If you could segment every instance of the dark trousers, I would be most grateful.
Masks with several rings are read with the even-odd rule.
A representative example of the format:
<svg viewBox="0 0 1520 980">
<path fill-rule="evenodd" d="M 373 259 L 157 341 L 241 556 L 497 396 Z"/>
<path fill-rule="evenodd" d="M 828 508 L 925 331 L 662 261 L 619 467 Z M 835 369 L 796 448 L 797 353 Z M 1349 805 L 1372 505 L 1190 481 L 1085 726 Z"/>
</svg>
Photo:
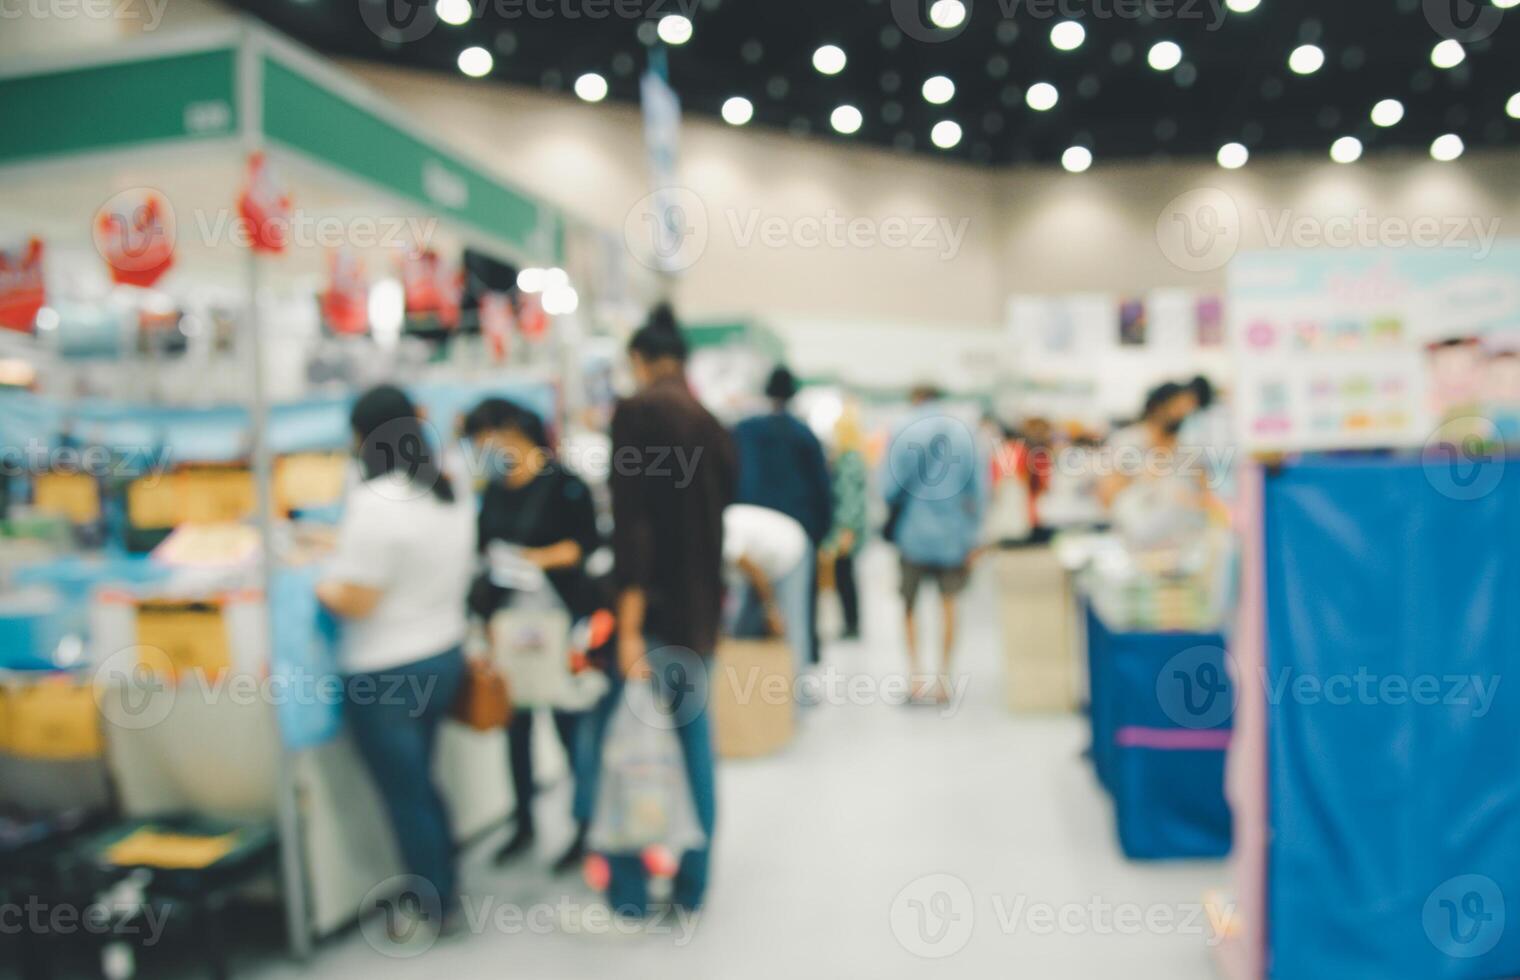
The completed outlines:
<svg viewBox="0 0 1520 980">
<path fill-rule="evenodd" d="M 669 707 L 684 756 L 697 819 L 708 840 L 703 847 L 681 854 L 670 898 L 674 904 L 690 910 L 700 909 L 706 889 L 716 814 L 715 751 L 708 709 L 709 660 L 684 651 L 668 656 L 655 639 L 648 640 L 648 658 L 661 699 Z M 649 912 L 647 872 L 641 855 L 606 855 L 610 872 L 607 900 L 613 911 L 641 917 Z M 620 704 L 624 683 L 614 669 L 610 692 L 588 715 L 586 727 L 596 764 L 583 773 L 588 798 L 592 798 L 600 774 L 601 748 L 609 719 Z"/>
<path fill-rule="evenodd" d="M 406 871 L 432 884 L 446 912 L 458 901 L 453 837 L 446 805 L 432 778 L 431 767 L 438 729 L 456 699 L 465 666 L 462 651 L 457 647 L 436 656 L 374 673 L 350 674 L 345 680 L 347 720 L 362 758 L 382 798 Z"/>
<path fill-rule="evenodd" d="M 859 595 L 855 575 L 855 558 L 853 554 L 839 553 L 834 560 L 835 582 L 842 609 L 845 635 L 858 635 L 860 623 Z"/>
<path fill-rule="evenodd" d="M 535 824 L 532 804 L 536 790 L 533 768 L 532 738 L 534 715 L 533 708 L 522 707 L 515 711 L 507 732 L 510 777 L 513 785 L 519 830 L 532 832 Z M 583 713 L 553 710 L 552 714 L 556 731 L 564 748 L 573 779 L 578 768 L 577 729 Z"/>
<path fill-rule="evenodd" d="M 807 573 L 808 577 L 807 594 L 808 607 L 807 616 L 807 641 L 806 662 L 815 664 L 821 661 L 820 645 L 817 622 L 818 616 L 819 583 L 818 576 L 818 550 L 814 547 L 809 549 L 805 558 L 808 563 Z"/>
</svg>

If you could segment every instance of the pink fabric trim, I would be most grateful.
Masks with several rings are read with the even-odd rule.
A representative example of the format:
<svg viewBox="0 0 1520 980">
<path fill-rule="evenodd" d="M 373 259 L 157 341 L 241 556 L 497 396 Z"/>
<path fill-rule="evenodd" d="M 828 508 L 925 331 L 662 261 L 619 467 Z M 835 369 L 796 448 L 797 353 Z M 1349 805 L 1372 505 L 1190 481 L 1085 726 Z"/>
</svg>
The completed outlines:
<svg viewBox="0 0 1520 980">
<path fill-rule="evenodd" d="M 1227 729 L 1161 729 L 1136 726 L 1127 726 L 1119 729 L 1115 735 L 1115 744 L 1122 747 L 1168 750 L 1205 750 L 1224 751 L 1231 742 L 1231 731 Z"/>
</svg>

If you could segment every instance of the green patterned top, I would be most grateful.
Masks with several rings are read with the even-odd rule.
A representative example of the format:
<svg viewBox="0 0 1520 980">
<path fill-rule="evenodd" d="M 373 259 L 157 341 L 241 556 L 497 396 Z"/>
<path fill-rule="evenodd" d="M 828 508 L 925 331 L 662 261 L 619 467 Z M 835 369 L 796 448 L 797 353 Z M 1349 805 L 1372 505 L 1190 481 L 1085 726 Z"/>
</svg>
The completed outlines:
<svg viewBox="0 0 1520 980">
<path fill-rule="evenodd" d="M 859 451 L 849 450 L 839 455 L 834 462 L 833 475 L 834 525 L 824 543 L 824 548 L 831 551 L 836 548 L 842 531 L 853 531 L 853 540 L 849 553 L 853 554 L 865 541 L 867 510 L 866 492 L 867 470 L 863 456 Z"/>
</svg>

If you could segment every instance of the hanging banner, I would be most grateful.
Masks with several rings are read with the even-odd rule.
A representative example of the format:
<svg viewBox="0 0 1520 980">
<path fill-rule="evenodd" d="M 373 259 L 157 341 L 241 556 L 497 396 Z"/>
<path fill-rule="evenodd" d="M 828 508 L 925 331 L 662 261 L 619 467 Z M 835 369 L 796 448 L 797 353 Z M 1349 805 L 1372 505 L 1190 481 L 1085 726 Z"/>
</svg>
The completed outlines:
<svg viewBox="0 0 1520 980">
<path fill-rule="evenodd" d="M 246 186 L 238 198 L 237 207 L 247 233 L 250 247 L 257 253 L 281 254 L 287 249 L 292 211 L 292 202 L 288 191 L 271 168 L 262 151 L 249 154 Z"/>
<path fill-rule="evenodd" d="M 659 271 L 672 274 L 691 264 L 681 254 L 688 231 L 685 210 L 681 203 L 677 175 L 677 166 L 680 128 L 680 102 L 664 76 L 664 59 L 652 60 L 651 68 L 641 78 L 641 101 L 646 149 L 653 191 L 651 197 L 653 224 L 651 231 L 653 259 Z"/>
<path fill-rule="evenodd" d="M 114 283 L 146 288 L 155 284 L 173 265 L 176 227 L 173 209 L 164 195 L 150 188 L 134 188 L 115 195 L 98 210 L 92 231 L 96 249 L 106 262 Z"/>
<path fill-rule="evenodd" d="M 43 244 L 40 238 L 32 238 L 21 248 L 14 250 L 0 250 L 0 328 L 32 333 L 37 313 L 45 303 L 45 287 L 42 264 Z"/>
<path fill-rule="evenodd" d="M 327 288 L 320 296 L 320 309 L 323 324 L 335 335 L 362 335 L 368 331 L 368 285 L 363 262 L 351 250 L 344 248 L 330 252 L 328 266 L 329 283 Z"/>
</svg>

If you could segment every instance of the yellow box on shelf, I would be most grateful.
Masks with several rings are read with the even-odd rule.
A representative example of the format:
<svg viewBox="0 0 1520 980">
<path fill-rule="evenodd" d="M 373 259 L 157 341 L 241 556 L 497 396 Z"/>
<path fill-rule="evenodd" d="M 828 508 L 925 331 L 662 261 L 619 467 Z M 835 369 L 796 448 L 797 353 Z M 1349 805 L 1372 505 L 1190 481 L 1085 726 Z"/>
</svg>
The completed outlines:
<svg viewBox="0 0 1520 980">
<path fill-rule="evenodd" d="M 300 453 L 280 457 L 275 461 L 273 476 L 276 509 L 283 514 L 293 510 L 320 507 L 336 503 L 341 499 L 347 475 L 348 458 L 342 453 Z"/>
<path fill-rule="evenodd" d="M 257 511 L 257 489 L 251 470 L 240 467 L 206 466 L 185 469 L 166 476 L 154 475 L 136 479 L 127 487 L 127 507 L 129 524 L 138 529 L 156 529 L 174 527 L 184 524 L 210 524 L 235 522 L 251 518 Z"/>
<path fill-rule="evenodd" d="M 216 602 L 151 601 L 140 603 L 137 608 L 137 642 L 140 647 L 139 658 L 145 668 L 162 677 L 177 681 L 196 673 L 208 680 L 216 680 L 231 664 L 230 646 L 221 604 Z"/>
<path fill-rule="evenodd" d="M 83 473 L 48 472 L 35 475 L 33 506 L 40 513 L 64 518 L 74 525 L 93 524 L 101 518 L 101 500 L 99 484 L 93 476 Z"/>
<path fill-rule="evenodd" d="M 3 696 L 4 707 L 0 709 L 0 729 L 3 733 L 3 748 L 11 755 L 22 758 L 46 760 L 84 759 L 99 757 L 104 750 L 96 702 L 92 688 L 72 677 L 49 676 L 6 686 Z"/>
</svg>

